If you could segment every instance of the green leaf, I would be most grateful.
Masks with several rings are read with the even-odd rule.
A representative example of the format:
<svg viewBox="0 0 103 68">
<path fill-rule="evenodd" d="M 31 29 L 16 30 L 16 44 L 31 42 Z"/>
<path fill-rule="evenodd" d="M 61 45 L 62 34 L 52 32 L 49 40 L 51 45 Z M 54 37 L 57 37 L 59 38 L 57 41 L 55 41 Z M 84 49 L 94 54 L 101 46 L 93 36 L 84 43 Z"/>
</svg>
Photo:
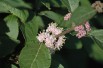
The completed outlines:
<svg viewBox="0 0 103 68">
<path fill-rule="evenodd" d="M 13 15 L 10 15 L 8 16 L 4 19 L 6 23 L 9 28 L 9 32 L 6 33 L 8 36 L 14 39 L 17 39 L 19 31 L 19 25 L 18 27 L 19 22 L 18 24 L 18 18 L 17 17 Z"/>
<path fill-rule="evenodd" d="M 1 12 L 11 13 L 19 18 L 20 18 L 21 22 L 25 23 L 26 20 L 28 16 L 28 11 L 24 10 L 20 10 L 13 7 L 6 3 L 2 2 L 0 2 L 0 7 L 3 9 L 0 9 L 0 13 Z"/>
<path fill-rule="evenodd" d="M 79 5 L 79 0 L 61 0 L 63 4 L 67 7 L 69 11 L 73 12 Z"/>
<path fill-rule="evenodd" d="M 44 27 L 43 22 L 40 16 L 34 16 L 33 19 L 24 24 L 21 25 L 21 30 L 24 35 L 26 41 L 33 41 L 34 40 L 35 41 L 38 31 L 39 27 L 43 27 L 43 25 Z M 31 36 L 31 37 L 30 38 L 30 36 Z"/>
<path fill-rule="evenodd" d="M 14 7 L 23 8 L 27 8 L 31 9 L 31 6 L 23 1 L 24 0 L 0 0 L 1 1 L 6 3 Z"/>
<path fill-rule="evenodd" d="M 10 7 L 12 8 L 8 9 L 10 12 L 11 13 L 16 16 L 20 19 L 22 23 L 25 23 L 28 17 L 28 15 L 29 15 L 27 10 L 21 10 L 14 8 Z"/>
<path fill-rule="evenodd" d="M 12 68 L 18 68 L 18 67 L 12 64 Z"/>
<path fill-rule="evenodd" d="M 58 68 L 65 68 L 60 64 Z"/>
<path fill-rule="evenodd" d="M 100 48 L 95 42 L 96 41 L 94 41 L 90 38 L 84 38 L 82 39 L 83 45 L 84 47 L 87 52 L 91 58 L 92 58 L 98 61 L 99 62 L 103 63 L 103 49 Z"/>
<path fill-rule="evenodd" d="M 48 50 L 45 46 L 46 45 L 40 45 L 36 43 L 32 42 L 28 44 L 23 48 L 23 49 L 20 56 L 20 67 L 23 68 L 49 68 L 50 66 L 50 62 L 51 62 L 50 58 L 50 54 Z M 24 63 L 27 62 L 26 64 Z"/>
<path fill-rule="evenodd" d="M 0 3 L 0 13 L 4 12 L 7 13 L 8 13 L 8 11 L 5 7 L 5 4 L 1 2 Z"/>
<path fill-rule="evenodd" d="M 51 9 L 50 6 L 50 1 L 48 0 L 41 0 L 42 4 L 50 10 Z"/>
<path fill-rule="evenodd" d="M 62 26 L 68 27 L 72 27 L 73 22 L 75 25 L 79 25 L 87 21 L 93 17 L 96 13 L 95 10 L 91 9 L 93 8 L 84 7 L 80 7 L 78 8 L 73 12 L 71 17 L 68 21 L 64 21 L 64 25 Z M 82 9 L 82 10 L 81 11 L 81 9 Z"/>
<path fill-rule="evenodd" d="M 41 23 L 42 23 L 44 22 L 40 21 L 41 19 L 42 18 L 38 16 L 34 16 L 32 20 L 27 23 L 23 24 L 21 27 L 22 32 L 24 35 L 26 42 L 25 41 L 25 46 L 22 51 L 20 57 L 20 64 L 21 68 L 49 68 L 51 60 L 50 62 L 50 54 L 48 50 L 45 46 L 46 45 L 39 45 L 36 38 L 38 31 L 38 30 L 41 25 Z M 26 64 L 25 66 L 25 61 L 26 62 L 29 62 L 27 63 Z"/>
<path fill-rule="evenodd" d="M 63 7 L 63 3 L 62 5 L 61 1 L 57 0 L 51 0 L 51 5 L 54 7 Z"/>
<path fill-rule="evenodd" d="M 39 15 L 43 15 L 53 20 L 57 23 L 60 24 L 60 23 L 63 18 L 64 17 L 59 14 L 52 11 L 43 11 L 39 13 L 41 14 Z"/>
<path fill-rule="evenodd" d="M 83 6 L 90 7 L 91 5 L 89 1 L 90 0 L 80 0 L 81 6 Z"/>
<path fill-rule="evenodd" d="M 0 27 L 1 25 L 0 30 L 0 58 L 2 57 L 6 57 L 5 56 L 12 53 L 17 45 L 19 44 L 19 41 L 17 40 L 18 32 L 18 20 L 15 16 L 11 15 L 7 16 L 5 19 L 6 23 L 4 22 L 0 22 Z M 15 27 L 14 28 L 14 26 L 15 26 Z"/>
<path fill-rule="evenodd" d="M 39 28 L 43 28 L 44 27 L 44 23 L 41 17 L 39 16 L 38 15 L 36 19 L 39 25 Z"/>
<path fill-rule="evenodd" d="M 103 30 L 102 29 L 100 30 L 95 30 L 90 33 L 90 36 L 95 40 L 97 44 L 101 46 L 103 49 Z"/>
</svg>

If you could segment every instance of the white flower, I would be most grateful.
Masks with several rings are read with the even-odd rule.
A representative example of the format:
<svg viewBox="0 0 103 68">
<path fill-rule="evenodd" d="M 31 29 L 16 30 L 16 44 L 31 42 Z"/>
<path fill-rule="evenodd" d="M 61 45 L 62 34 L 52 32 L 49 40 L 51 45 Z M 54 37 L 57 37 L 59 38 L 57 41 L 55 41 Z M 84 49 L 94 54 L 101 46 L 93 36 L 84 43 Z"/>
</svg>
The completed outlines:
<svg viewBox="0 0 103 68">
<path fill-rule="evenodd" d="M 42 32 L 41 34 L 41 31 L 39 35 L 38 33 L 37 39 L 41 42 L 43 42 L 45 39 L 45 32 Z"/>
<path fill-rule="evenodd" d="M 56 38 L 52 35 L 48 34 L 46 37 L 45 42 L 46 47 L 50 48 L 54 48 L 54 43 L 56 40 Z"/>
<path fill-rule="evenodd" d="M 65 36 L 61 36 L 57 39 L 59 40 L 55 43 L 55 48 L 59 50 L 61 49 L 59 48 L 62 48 L 64 42 L 65 44 Z"/>
<path fill-rule="evenodd" d="M 47 27 L 46 31 L 41 32 L 43 33 L 38 34 L 37 38 L 40 42 L 44 42 L 47 48 L 49 48 L 51 50 L 60 50 L 65 42 L 65 36 L 64 35 L 57 38 L 55 36 L 61 33 L 62 33 L 63 29 L 64 28 L 57 27 L 57 24 L 55 23 L 50 23 L 48 29 Z"/>
<path fill-rule="evenodd" d="M 48 32 L 54 33 L 55 28 L 56 30 L 57 24 L 55 23 L 50 23 L 47 29 L 45 30 Z"/>
<path fill-rule="evenodd" d="M 63 30 L 63 28 L 57 27 L 57 24 L 55 23 L 50 23 L 48 29 L 47 27 L 46 31 L 51 33 L 55 35 L 56 35 L 60 34 Z"/>
</svg>

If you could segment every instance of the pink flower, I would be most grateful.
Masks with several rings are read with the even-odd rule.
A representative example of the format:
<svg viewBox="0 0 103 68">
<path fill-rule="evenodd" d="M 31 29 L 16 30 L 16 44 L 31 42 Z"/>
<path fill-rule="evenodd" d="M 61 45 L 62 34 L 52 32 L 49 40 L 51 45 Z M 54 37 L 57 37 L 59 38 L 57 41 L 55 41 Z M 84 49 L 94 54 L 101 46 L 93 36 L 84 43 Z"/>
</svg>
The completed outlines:
<svg viewBox="0 0 103 68">
<path fill-rule="evenodd" d="M 51 33 L 55 35 L 56 35 L 60 34 L 63 30 L 63 28 L 61 28 L 57 27 L 57 24 L 55 23 L 50 23 L 48 29 L 47 27 L 46 31 Z"/>
<path fill-rule="evenodd" d="M 85 24 L 86 30 L 89 32 L 91 29 L 89 22 L 87 21 Z"/>
<path fill-rule="evenodd" d="M 73 29 L 77 32 L 78 32 L 76 35 L 76 37 L 81 38 L 85 36 L 86 35 L 86 31 L 84 30 L 84 26 L 82 25 L 78 25 L 80 26 L 77 26 Z"/>
<path fill-rule="evenodd" d="M 50 23 L 47 29 L 45 30 L 48 32 L 54 33 L 55 28 L 56 30 L 57 24 L 55 23 Z"/>
<path fill-rule="evenodd" d="M 45 43 L 46 47 L 50 48 L 54 48 L 54 43 L 56 40 L 56 38 L 52 35 L 48 34 L 48 36 L 46 36 Z"/>
<path fill-rule="evenodd" d="M 86 35 L 86 31 L 84 30 L 80 30 L 76 35 L 76 37 L 81 38 L 85 36 Z"/>
<path fill-rule="evenodd" d="M 39 35 L 38 33 L 37 39 L 41 42 L 43 42 L 45 39 L 45 32 L 42 32 L 41 34 L 41 31 Z"/>
<path fill-rule="evenodd" d="M 38 34 L 37 38 L 40 42 L 44 42 L 47 48 L 49 48 L 51 50 L 60 50 L 63 45 L 65 41 L 65 36 L 64 35 L 57 38 L 55 36 L 61 33 L 62 33 L 63 29 L 64 28 L 57 27 L 57 24 L 55 23 L 50 23 L 48 29 L 47 27 L 46 31 L 41 32 L 43 33 Z"/>
<path fill-rule="evenodd" d="M 76 31 L 84 30 L 84 26 L 82 25 L 78 25 L 80 26 L 77 26 L 73 29 Z"/>
<path fill-rule="evenodd" d="M 87 31 L 88 32 L 91 30 L 90 25 L 87 21 L 85 24 L 85 28 L 86 28 L 85 30 L 83 25 L 82 25 L 77 26 L 73 29 L 77 32 L 76 37 L 81 38 L 85 36 Z"/>
<path fill-rule="evenodd" d="M 58 29 L 54 29 L 53 34 L 57 35 L 61 33 L 62 33 L 63 29 L 61 28 L 56 28 Z"/>
<path fill-rule="evenodd" d="M 55 44 L 55 48 L 59 50 L 60 50 L 61 47 L 62 49 L 63 43 L 65 43 L 65 38 L 64 40 L 65 36 L 60 36 Z"/>
<path fill-rule="evenodd" d="M 64 20 L 69 20 L 71 17 L 71 13 L 67 13 L 64 17 Z"/>
</svg>

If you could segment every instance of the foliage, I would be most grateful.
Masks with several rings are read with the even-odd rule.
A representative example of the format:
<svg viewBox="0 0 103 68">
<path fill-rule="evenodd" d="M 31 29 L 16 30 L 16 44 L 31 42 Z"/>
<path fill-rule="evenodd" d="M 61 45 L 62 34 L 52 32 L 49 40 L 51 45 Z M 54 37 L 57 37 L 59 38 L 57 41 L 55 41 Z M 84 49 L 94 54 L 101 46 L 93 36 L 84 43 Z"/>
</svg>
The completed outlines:
<svg viewBox="0 0 103 68">
<path fill-rule="evenodd" d="M 96 12 L 91 6 L 92 2 L 91 1 L 87 0 L 0 0 L 0 68 L 88 68 L 88 67 L 87 63 L 88 57 L 93 59 L 103 64 L 103 54 L 102 56 L 103 48 L 103 22 L 103 16 L 101 12 L 101 14 Z M 42 31 L 47 28 L 48 24 L 52 22 L 54 22 L 58 24 L 58 27 L 62 27 L 64 29 L 64 33 L 65 31 L 70 29 L 70 33 L 69 31 L 65 36 L 66 36 L 66 40 L 64 45 L 63 46 L 60 51 L 55 51 L 53 54 L 50 49 L 46 47 L 44 43 L 40 43 L 37 38 L 38 33 L 41 31 Z M 75 36 L 76 34 L 76 32 L 72 29 L 76 26 L 80 25 L 84 25 L 86 21 L 90 21 L 89 22 L 91 25 L 91 31 L 86 33 L 88 34 L 84 37 L 80 39 L 79 39 Z M 64 20 L 64 17 L 67 13 L 71 13 L 71 16 L 69 20 Z M 94 4 L 95 0 L 93 2 Z"/>
</svg>

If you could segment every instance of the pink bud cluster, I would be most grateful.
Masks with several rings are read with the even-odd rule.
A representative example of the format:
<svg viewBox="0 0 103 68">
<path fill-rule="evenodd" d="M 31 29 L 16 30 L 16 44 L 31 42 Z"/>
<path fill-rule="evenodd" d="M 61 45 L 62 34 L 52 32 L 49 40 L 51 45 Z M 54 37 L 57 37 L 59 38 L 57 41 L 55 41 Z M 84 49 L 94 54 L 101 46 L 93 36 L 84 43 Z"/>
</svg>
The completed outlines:
<svg viewBox="0 0 103 68">
<path fill-rule="evenodd" d="M 41 34 L 38 34 L 37 38 L 39 41 L 40 42 L 44 42 L 47 48 L 51 49 L 52 50 L 60 50 L 65 42 L 65 36 L 63 35 L 57 38 L 55 36 L 61 33 L 62 33 L 63 29 L 64 28 L 57 27 L 57 24 L 55 23 L 50 23 L 48 27 L 45 31 L 41 32 L 39 33 Z"/>
<path fill-rule="evenodd" d="M 87 22 L 85 23 L 85 25 L 83 26 L 83 25 L 80 25 L 75 27 L 74 30 L 79 33 L 76 34 L 76 37 L 81 38 L 83 37 L 86 36 L 87 32 L 89 32 L 91 30 L 90 24 Z M 85 27 L 84 27 L 85 26 Z"/>
<path fill-rule="evenodd" d="M 87 32 L 91 31 L 91 28 L 89 22 L 87 22 L 86 21 L 85 26 Z"/>
<path fill-rule="evenodd" d="M 64 19 L 65 21 L 70 19 L 71 15 L 71 13 L 67 13 L 64 17 Z"/>
</svg>

